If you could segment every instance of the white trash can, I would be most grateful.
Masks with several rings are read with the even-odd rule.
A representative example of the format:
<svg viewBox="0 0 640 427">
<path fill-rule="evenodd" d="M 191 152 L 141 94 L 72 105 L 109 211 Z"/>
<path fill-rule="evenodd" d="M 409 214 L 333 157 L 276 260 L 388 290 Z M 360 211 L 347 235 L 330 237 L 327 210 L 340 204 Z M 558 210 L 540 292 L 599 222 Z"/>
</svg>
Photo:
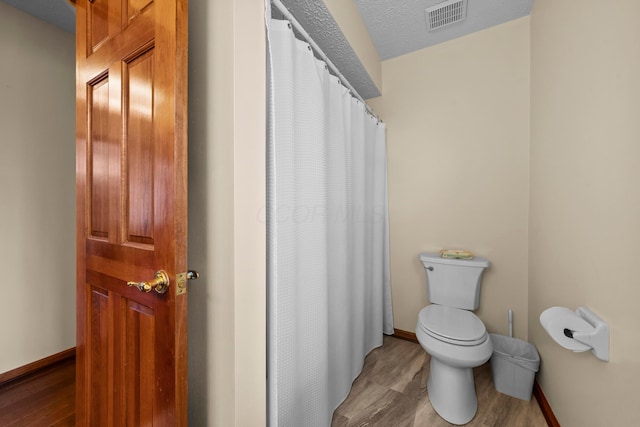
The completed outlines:
<svg viewBox="0 0 640 427">
<path fill-rule="evenodd" d="M 540 357 L 534 345 L 519 339 L 496 334 L 490 334 L 493 347 L 493 353 L 491 359 L 492 377 L 494 385 L 497 391 L 510 396 L 527 401 L 531 399 L 533 385 L 535 374 L 538 371 L 540 363 Z"/>
</svg>

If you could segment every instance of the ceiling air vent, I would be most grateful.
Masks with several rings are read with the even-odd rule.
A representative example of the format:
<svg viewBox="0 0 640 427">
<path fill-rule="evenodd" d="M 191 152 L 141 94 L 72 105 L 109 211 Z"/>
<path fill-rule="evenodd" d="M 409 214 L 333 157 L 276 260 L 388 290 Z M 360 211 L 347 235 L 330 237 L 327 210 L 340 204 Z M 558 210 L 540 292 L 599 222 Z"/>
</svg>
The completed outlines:
<svg viewBox="0 0 640 427">
<path fill-rule="evenodd" d="M 457 22 L 463 21 L 466 17 L 467 0 L 448 0 L 425 10 L 426 14 L 427 26 L 428 31 L 433 31 L 447 26 Z"/>
</svg>

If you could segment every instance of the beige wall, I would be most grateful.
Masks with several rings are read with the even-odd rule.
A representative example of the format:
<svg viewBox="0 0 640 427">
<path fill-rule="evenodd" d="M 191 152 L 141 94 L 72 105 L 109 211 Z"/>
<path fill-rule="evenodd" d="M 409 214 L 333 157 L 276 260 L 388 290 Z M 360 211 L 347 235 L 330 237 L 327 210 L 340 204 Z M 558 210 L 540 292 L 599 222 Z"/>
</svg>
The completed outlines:
<svg viewBox="0 0 640 427">
<path fill-rule="evenodd" d="M 4 273 L 0 284 L 0 335 L 3 344 L 0 353 L 0 374 L 75 346 L 75 63 L 74 36 L 0 2 L 0 93 L 0 125 L 2 154 L 0 158 L 0 193 L 2 200 L 0 211 L 0 270 Z"/>
<path fill-rule="evenodd" d="M 189 425 L 207 426 L 266 426 L 266 269 L 264 208 L 265 200 L 265 67 L 264 2 L 260 0 L 190 0 L 189 125 L 189 265 L 201 272 L 201 278 L 189 286 Z"/>
<path fill-rule="evenodd" d="M 562 426 L 638 425 L 640 418 L 637 381 L 640 377 L 640 342 L 637 328 L 640 322 L 637 250 L 640 246 L 640 127 L 640 53 L 638 49 L 640 2 L 631 0 L 611 2 L 593 1 L 537 0 L 531 16 L 532 84 L 531 122 L 531 170 L 529 336 L 537 346 L 542 358 L 540 384 Z M 611 359 L 609 363 L 600 362 L 590 352 L 575 354 L 556 345 L 540 326 L 538 317 L 543 309 L 556 305 L 570 307 L 587 306 L 609 322 L 611 330 Z"/>
<path fill-rule="evenodd" d="M 477 312 L 491 332 L 507 334 L 507 309 L 513 308 L 515 337 L 527 339 L 527 257 L 529 101 L 529 18 L 525 17 L 496 27 L 383 62 L 383 95 L 369 102 L 387 124 L 391 267 L 391 273 L 395 328 L 414 332 L 418 313 L 427 304 L 424 269 L 418 259 L 419 252 L 451 248 L 469 249 L 479 256 L 488 257 L 492 263 L 483 280 L 480 308 Z"/>
</svg>

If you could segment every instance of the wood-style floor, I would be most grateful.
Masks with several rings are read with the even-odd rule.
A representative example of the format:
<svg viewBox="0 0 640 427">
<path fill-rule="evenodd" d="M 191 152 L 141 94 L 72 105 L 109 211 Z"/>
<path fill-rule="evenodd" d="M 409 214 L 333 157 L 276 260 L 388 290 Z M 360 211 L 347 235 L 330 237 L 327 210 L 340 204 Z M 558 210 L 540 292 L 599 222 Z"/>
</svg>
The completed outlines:
<svg viewBox="0 0 640 427">
<path fill-rule="evenodd" d="M 418 344 L 393 337 L 385 336 L 383 346 L 374 350 L 367 356 L 362 373 L 354 382 L 349 397 L 336 409 L 331 427 L 423 427 L 436 427 L 453 425 L 441 419 L 431 406 L 426 389 L 430 357 Z M 474 375 L 479 407 L 476 416 L 467 426 L 499 427 L 547 427 L 546 422 L 535 398 L 527 402 L 497 392 L 492 384 L 490 365 L 487 363 L 474 370 Z"/>
<path fill-rule="evenodd" d="M 60 362 L 31 374 L 7 383 L 0 385 L 0 427 L 30 427 L 75 426 L 75 359 L 71 358 Z"/>
<path fill-rule="evenodd" d="M 367 356 L 361 375 L 355 380 L 350 394 L 334 413 L 332 427 L 438 427 L 451 425 L 438 416 L 432 408 L 426 390 L 429 367 L 429 357 L 418 344 L 385 335 L 383 346 L 374 350 Z M 0 386 L 0 427 L 10 427 L 75 426 L 75 359 L 69 359 L 24 377 Z M 474 370 L 479 406 L 478 412 L 468 426 L 498 427 L 546 427 L 547 424 L 535 399 L 527 402 L 498 393 L 493 387 L 489 363 Z"/>
</svg>

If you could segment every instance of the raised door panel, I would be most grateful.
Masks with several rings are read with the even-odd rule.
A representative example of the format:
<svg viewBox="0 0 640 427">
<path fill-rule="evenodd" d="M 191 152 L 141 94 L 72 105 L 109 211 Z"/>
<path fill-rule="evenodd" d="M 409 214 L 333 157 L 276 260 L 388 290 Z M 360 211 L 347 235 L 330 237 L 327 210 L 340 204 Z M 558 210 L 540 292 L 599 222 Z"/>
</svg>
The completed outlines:
<svg viewBox="0 0 640 427">
<path fill-rule="evenodd" d="M 128 18 L 128 21 L 132 21 L 135 17 L 153 5 L 153 0 L 127 0 L 126 5 L 127 9 L 125 14 L 122 14 Z"/>
<path fill-rule="evenodd" d="M 127 202 L 124 221 L 126 225 L 126 241 L 131 242 L 153 245 L 154 215 L 154 174 L 155 158 L 153 125 L 154 99 L 153 83 L 154 71 L 153 51 L 152 46 L 148 46 L 142 53 L 123 63 L 123 94 L 125 109 L 124 113 L 126 126 L 125 153 Z"/>
<path fill-rule="evenodd" d="M 122 27 L 120 18 L 122 11 L 120 1 L 104 0 L 89 0 L 87 5 L 86 14 L 86 55 L 89 56 L 117 34 Z"/>
<path fill-rule="evenodd" d="M 100 238 L 109 238 L 109 146 L 110 142 L 109 127 L 109 76 L 105 75 L 97 78 L 87 84 L 88 115 L 89 119 L 88 141 L 89 167 L 88 176 L 90 192 L 89 212 L 90 236 Z"/>
<path fill-rule="evenodd" d="M 90 366 L 89 393 L 91 411 L 90 426 L 97 426 L 108 425 L 111 411 L 112 403 L 111 397 L 108 391 L 113 380 L 113 364 L 109 358 L 113 353 L 113 338 L 110 333 L 111 327 L 109 292 L 88 284 L 88 310 L 92 314 L 87 329 L 91 339 L 87 342 L 88 365 Z"/>
<path fill-rule="evenodd" d="M 153 420 L 155 366 L 151 361 L 155 360 L 154 348 L 155 326 L 155 316 L 152 308 L 129 301 L 127 305 L 126 316 L 126 332 L 125 359 L 133 361 L 126 364 L 127 369 L 125 377 L 129 379 L 135 379 L 135 381 L 125 381 L 125 402 L 140 402 L 135 405 L 127 405 L 127 419 L 130 426 L 149 425 Z"/>
<path fill-rule="evenodd" d="M 95 51 L 98 47 L 108 39 L 109 35 L 108 21 L 109 9 L 109 3 L 105 0 L 96 0 L 90 2 L 88 8 L 87 46 L 91 48 L 91 51 Z"/>
<path fill-rule="evenodd" d="M 123 301 L 124 311 L 124 323 L 123 337 L 125 337 L 125 344 L 123 353 L 125 358 L 124 380 L 124 395 L 126 410 L 126 425 L 136 426 L 151 425 L 153 421 L 153 411 L 155 400 L 154 386 L 155 380 L 155 322 L 155 314 L 153 308 L 131 301 Z"/>
</svg>

